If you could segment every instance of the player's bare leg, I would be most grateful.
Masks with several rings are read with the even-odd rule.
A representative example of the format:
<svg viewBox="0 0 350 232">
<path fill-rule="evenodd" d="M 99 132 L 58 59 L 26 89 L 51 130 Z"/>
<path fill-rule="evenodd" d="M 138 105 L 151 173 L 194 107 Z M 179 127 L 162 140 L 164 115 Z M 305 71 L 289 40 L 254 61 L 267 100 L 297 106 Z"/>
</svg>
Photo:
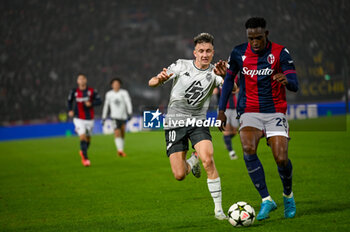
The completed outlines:
<svg viewBox="0 0 350 232">
<path fill-rule="evenodd" d="M 232 125 L 227 123 L 224 128 L 223 134 L 224 138 L 224 140 L 226 147 L 229 152 L 229 156 L 231 160 L 235 160 L 239 158 L 238 157 L 235 152 L 233 148 L 232 147 L 232 139 L 237 133 L 237 128 L 233 127 Z"/>
<path fill-rule="evenodd" d="M 271 147 L 274 158 L 278 167 L 283 167 L 287 166 L 288 162 L 288 138 L 287 138 L 283 136 L 273 136 L 268 139 L 268 143 L 270 146 Z"/>
<path fill-rule="evenodd" d="M 179 151 L 181 152 L 176 152 L 171 154 L 169 157 L 171 168 L 175 179 L 180 181 L 185 179 L 186 175 L 191 171 L 191 167 L 189 163 L 187 162 L 186 161 L 186 155 L 187 151 Z"/>
<path fill-rule="evenodd" d="M 273 136 L 268 139 L 268 142 L 272 150 L 278 169 L 279 174 L 282 181 L 283 186 L 283 190 L 284 208 L 285 206 L 284 214 L 286 218 L 293 218 L 296 212 L 296 208 L 293 194 L 292 189 L 292 164 L 288 157 L 288 138 L 281 136 Z"/>
<path fill-rule="evenodd" d="M 124 152 L 124 144 L 125 128 L 125 124 L 123 124 L 119 130 L 119 128 L 115 129 L 114 134 L 115 132 L 115 144 L 117 149 L 117 153 L 120 157 L 124 157 L 127 155 Z"/>
<path fill-rule="evenodd" d="M 90 160 L 88 158 L 87 151 L 91 138 L 85 134 L 83 134 L 79 136 L 80 138 L 80 148 L 81 146 L 80 155 L 82 160 L 82 164 L 87 167 L 88 166 L 90 166 Z"/>
<path fill-rule="evenodd" d="M 202 162 L 203 166 L 207 173 L 208 179 L 215 179 L 219 177 L 214 161 L 213 154 L 213 149 L 212 142 L 209 140 L 203 140 L 199 142 L 198 142 L 194 147 L 200 158 Z"/>
<path fill-rule="evenodd" d="M 269 217 L 269 213 L 277 208 L 277 206 L 270 196 L 266 184 L 264 170 L 262 165 L 256 153 L 260 139 L 263 135 L 262 131 L 256 128 L 252 127 L 245 127 L 240 130 L 240 136 L 243 150 L 244 154 L 244 158 L 248 173 L 255 187 L 258 191 L 262 198 L 262 202 L 260 210 L 257 216 L 257 220 L 262 220 Z"/>
<path fill-rule="evenodd" d="M 221 181 L 218 172 L 216 168 L 213 156 L 213 146 L 211 141 L 209 140 L 203 140 L 199 142 L 194 146 L 194 147 L 200 158 L 202 162 L 203 166 L 207 173 L 207 177 L 208 177 L 207 181 L 209 192 L 210 192 L 214 202 L 215 206 L 214 213 L 215 211 L 215 217 L 220 220 L 222 220 L 226 219 L 226 216 L 223 211 L 222 206 L 222 202 Z"/>
</svg>

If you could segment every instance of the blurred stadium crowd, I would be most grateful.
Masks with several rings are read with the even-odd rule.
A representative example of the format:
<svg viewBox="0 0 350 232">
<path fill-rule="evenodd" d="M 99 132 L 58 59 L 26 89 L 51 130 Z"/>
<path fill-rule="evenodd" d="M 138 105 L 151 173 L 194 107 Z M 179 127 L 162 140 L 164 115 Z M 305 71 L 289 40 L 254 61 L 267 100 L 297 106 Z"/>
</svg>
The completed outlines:
<svg viewBox="0 0 350 232">
<path fill-rule="evenodd" d="M 139 112 L 143 105 L 151 105 L 166 104 L 170 85 L 156 90 L 147 87 L 148 79 L 179 58 L 192 58 L 192 36 L 204 31 L 214 34 L 216 54 L 214 60 L 227 59 L 233 46 L 246 41 L 244 23 L 249 16 L 264 16 L 267 20 L 271 40 L 287 46 L 296 64 L 300 82 L 305 86 L 298 94 L 288 96 L 291 102 L 326 100 L 333 98 L 341 98 L 343 89 L 335 84 L 325 84 L 324 88 L 308 86 L 326 81 L 337 81 L 341 77 L 343 68 L 347 63 L 345 58 L 350 56 L 350 46 L 346 45 L 350 33 L 348 29 L 350 2 L 346 0 L 327 1 L 313 0 L 306 1 L 300 0 L 239 1 L 221 0 L 216 1 L 204 0 L 151 0 L 141 1 L 133 0 L 75 1 L 5 0 L 0 3 L 0 123 L 5 123 L 38 119 L 46 121 L 59 121 L 58 115 L 66 113 L 66 100 L 69 90 L 75 86 L 77 73 L 82 72 L 87 74 L 90 85 L 98 90 L 102 97 L 109 88 L 109 79 L 118 76 L 123 80 L 132 97 L 135 112 Z"/>
</svg>

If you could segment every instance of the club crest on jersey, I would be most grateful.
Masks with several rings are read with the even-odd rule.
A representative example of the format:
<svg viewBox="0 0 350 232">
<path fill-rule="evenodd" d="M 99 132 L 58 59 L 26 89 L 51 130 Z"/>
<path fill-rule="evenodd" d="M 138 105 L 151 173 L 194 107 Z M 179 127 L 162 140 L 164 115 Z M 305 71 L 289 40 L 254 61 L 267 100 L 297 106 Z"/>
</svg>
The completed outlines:
<svg viewBox="0 0 350 232">
<path fill-rule="evenodd" d="M 207 81 L 210 81 L 212 76 L 211 77 L 211 73 L 207 73 L 206 77 Z"/>
<path fill-rule="evenodd" d="M 275 58 L 273 54 L 270 54 L 267 58 L 267 60 L 269 64 L 273 64 L 275 62 Z"/>
<path fill-rule="evenodd" d="M 120 100 L 118 99 L 117 98 L 114 102 L 114 103 L 116 106 L 120 106 L 121 104 Z"/>
</svg>

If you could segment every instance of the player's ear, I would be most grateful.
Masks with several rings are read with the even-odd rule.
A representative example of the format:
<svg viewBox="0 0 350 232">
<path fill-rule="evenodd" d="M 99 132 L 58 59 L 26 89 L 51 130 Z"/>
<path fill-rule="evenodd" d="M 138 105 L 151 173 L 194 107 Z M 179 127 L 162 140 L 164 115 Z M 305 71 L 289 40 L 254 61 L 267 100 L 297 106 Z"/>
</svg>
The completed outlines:
<svg viewBox="0 0 350 232">
<path fill-rule="evenodd" d="M 265 32 L 265 36 L 267 37 L 269 35 L 269 31 L 267 29 Z"/>
</svg>

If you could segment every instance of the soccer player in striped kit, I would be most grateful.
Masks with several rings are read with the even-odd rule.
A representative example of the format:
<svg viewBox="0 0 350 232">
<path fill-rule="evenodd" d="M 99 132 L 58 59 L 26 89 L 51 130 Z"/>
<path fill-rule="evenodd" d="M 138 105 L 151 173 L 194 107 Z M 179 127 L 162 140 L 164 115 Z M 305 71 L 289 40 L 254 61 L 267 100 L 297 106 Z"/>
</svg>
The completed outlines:
<svg viewBox="0 0 350 232">
<path fill-rule="evenodd" d="M 262 198 L 261 208 L 257 216 L 258 221 L 269 217 L 269 213 L 278 207 L 271 197 L 266 186 L 264 170 L 262 165 L 257 155 L 257 148 L 260 139 L 265 136 L 268 144 L 271 148 L 283 186 L 284 214 L 285 218 L 293 218 L 296 212 L 296 208 L 292 188 L 292 164 L 288 157 L 289 128 L 285 113 L 287 109 L 286 94 L 286 89 L 295 92 L 298 90 L 298 81 L 293 61 L 287 49 L 283 46 L 269 41 L 267 37 L 269 32 L 266 29 L 266 21 L 262 18 L 254 17 L 247 20 L 245 25 L 247 34 L 248 42 L 237 46 L 233 50 L 230 56 L 229 65 L 222 90 L 222 93 L 219 105 L 219 112 L 218 119 L 225 121 L 226 117 L 224 113 L 227 101 L 234 85 L 234 78 L 239 71 L 240 73 L 240 89 L 238 99 L 237 111 L 240 118 L 240 135 L 244 156 L 245 163 L 249 174 L 252 181 Z"/>
<path fill-rule="evenodd" d="M 85 74 L 79 73 L 77 79 L 78 87 L 72 89 L 68 96 L 68 116 L 73 117 L 73 122 L 75 126 L 75 132 L 79 135 L 80 141 L 80 153 L 82 164 L 87 167 L 90 166 L 90 161 L 88 157 L 87 151 L 91 141 L 91 135 L 94 123 L 94 107 L 102 104 L 101 98 L 96 90 L 92 88 L 87 86 L 87 78 Z M 73 101 L 75 104 L 73 109 Z"/>
</svg>

